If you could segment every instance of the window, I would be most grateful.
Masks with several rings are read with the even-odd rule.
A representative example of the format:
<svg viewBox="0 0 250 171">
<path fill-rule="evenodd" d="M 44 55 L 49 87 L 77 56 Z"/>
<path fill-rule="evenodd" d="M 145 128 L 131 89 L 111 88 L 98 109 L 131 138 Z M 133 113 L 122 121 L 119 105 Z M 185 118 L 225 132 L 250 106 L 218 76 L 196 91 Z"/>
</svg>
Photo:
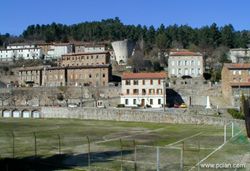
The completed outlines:
<svg viewBox="0 0 250 171">
<path fill-rule="evenodd" d="M 236 70 L 233 70 L 233 75 L 236 75 Z"/>
<path fill-rule="evenodd" d="M 191 63 L 192 67 L 194 65 L 194 61 L 192 59 Z"/>
<path fill-rule="evenodd" d="M 174 76 L 175 72 L 175 69 L 172 69 L 172 73 Z"/>
<path fill-rule="evenodd" d="M 145 85 L 145 80 L 142 80 L 142 85 Z"/>
<path fill-rule="evenodd" d="M 188 61 L 185 61 L 185 66 L 189 65 L 188 64 Z"/>
<path fill-rule="evenodd" d="M 174 61 L 172 61 L 172 66 L 174 66 Z"/>
<path fill-rule="evenodd" d="M 91 76 L 93 75 L 89 74 L 89 78 L 93 77 Z"/>
<path fill-rule="evenodd" d="M 125 85 L 130 85 L 130 80 L 126 80 Z"/>
<path fill-rule="evenodd" d="M 155 89 L 149 89 L 149 94 L 152 95 L 155 93 L 154 90 Z"/>
<path fill-rule="evenodd" d="M 162 89 L 157 89 L 157 94 L 160 95 L 162 94 Z"/>
<path fill-rule="evenodd" d="M 125 104 L 128 105 L 128 99 L 125 99 Z"/>
<path fill-rule="evenodd" d="M 150 85 L 153 85 L 153 80 L 150 80 Z"/>
<path fill-rule="evenodd" d="M 133 104 L 136 105 L 136 99 L 133 99 Z"/>
<path fill-rule="evenodd" d="M 142 95 L 146 95 L 146 89 L 142 89 Z"/>
<path fill-rule="evenodd" d="M 153 102 L 153 99 L 150 99 L 150 103 L 152 106 Z"/>
<path fill-rule="evenodd" d="M 138 80 L 134 80 L 133 83 L 134 85 L 138 85 Z"/>
<path fill-rule="evenodd" d="M 178 66 L 181 66 L 181 61 L 178 61 Z"/>
<path fill-rule="evenodd" d="M 161 80 L 159 79 L 158 81 L 158 85 L 161 85 Z"/>
<path fill-rule="evenodd" d="M 128 95 L 130 94 L 130 90 L 128 88 L 126 91 L 127 96 Z"/>
<path fill-rule="evenodd" d="M 239 75 L 241 75 L 241 70 L 238 71 Z"/>
<path fill-rule="evenodd" d="M 103 74 L 103 79 L 105 76 L 105 74 Z"/>
<path fill-rule="evenodd" d="M 138 95 L 139 94 L 139 90 L 137 89 L 133 89 L 133 93 L 134 95 Z"/>
<path fill-rule="evenodd" d="M 161 99 L 158 99 L 158 104 L 161 104 Z"/>
</svg>

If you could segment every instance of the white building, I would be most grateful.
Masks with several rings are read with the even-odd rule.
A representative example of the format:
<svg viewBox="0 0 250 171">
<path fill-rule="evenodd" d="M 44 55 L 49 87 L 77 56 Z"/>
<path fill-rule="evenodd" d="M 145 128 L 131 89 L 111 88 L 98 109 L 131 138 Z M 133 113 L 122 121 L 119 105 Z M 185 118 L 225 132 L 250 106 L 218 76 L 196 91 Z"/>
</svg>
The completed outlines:
<svg viewBox="0 0 250 171">
<path fill-rule="evenodd" d="M 50 46 L 50 48 L 47 53 L 49 54 L 45 57 L 48 59 L 56 59 L 61 58 L 61 56 L 65 54 L 72 53 L 73 51 L 73 46 L 72 44 L 64 43 L 60 43 L 58 44 L 54 44 Z"/>
<path fill-rule="evenodd" d="M 229 54 L 230 60 L 231 58 L 232 63 L 239 63 L 250 62 L 250 49 L 248 48 L 237 48 L 233 49 L 230 49 Z"/>
<path fill-rule="evenodd" d="M 0 49 L 0 61 L 10 61 L 17 60 L 21 58 L 26 60 L 27 59 L 38 59 L 42 58 L 43 54 L 42 53 L 41 48 L 36 48 L 35 46 L 29 47 L 25 47 L 27 46 L 20 47 L 20 46 L 15 49 L 14 46 L 7 46 L 7 49 Z"/>
<path fill-rule="evenodd" d="M 178 50 L 171 51 L 169 55 L 168 62 L 168 72 L 170 77 L 181 77 L 185 75 L 187 76 L 196 77 L 201 77 L 203 74 L 204 67 L 203 66 L 203 57 L 201 53 L 197 52 L 191 52 L 187 50 L 182 50 L 176 49 Z"/>
<path fill-rule="evenodd" d="M 158 73 L 123 73 L 122 80 L 122 87 L 121 104 L 123 104 L 127 107 L 147 106 L 147 105 L 152 107 L 155 108 L 163 107 L 164 101 L 164 87 L 165 82 L 164 81 L 166 77 L 166 73 L 162 72 Z"/>
<path fill-rule="evenodd" d="M 32 48 L 36 48 L 36 45 L 32 44 L 18 43 L 17 44 L 13 44 L 7 45 L 6 49 L 21 49 Z"/>
</svg>

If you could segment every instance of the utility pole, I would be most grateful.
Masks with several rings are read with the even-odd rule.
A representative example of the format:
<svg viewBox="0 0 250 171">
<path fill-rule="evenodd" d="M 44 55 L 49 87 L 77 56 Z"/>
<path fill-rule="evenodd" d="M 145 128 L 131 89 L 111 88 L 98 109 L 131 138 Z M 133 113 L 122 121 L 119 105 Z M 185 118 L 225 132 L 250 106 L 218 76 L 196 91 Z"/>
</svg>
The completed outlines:
<svg viewBox="0 0 250 171">
<path fill-rule="evenodd" d="M 163 110 L 165 113 L 166 99 L 166 90 L 165 79 L 164 77 L 163 84 Z"/>
</svg>

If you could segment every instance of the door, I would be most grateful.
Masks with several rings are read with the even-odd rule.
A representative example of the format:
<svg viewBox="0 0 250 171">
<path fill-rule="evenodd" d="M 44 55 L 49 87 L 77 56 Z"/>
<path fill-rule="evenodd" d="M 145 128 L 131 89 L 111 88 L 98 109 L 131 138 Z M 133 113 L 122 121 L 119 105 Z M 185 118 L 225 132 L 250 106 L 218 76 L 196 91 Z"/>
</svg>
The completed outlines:
<svg viewBox="0 0 250 171">
<path fill-rule="evenodd" d="M 23 111 L 23 118 L 30 118 L 30 112 L 28 111 Z"/>
<path fill-rule="evenodd" d="M 11 117 L 11 111 L 6 110 L 4 111 L 3 112 L 3 117 L 7 118 Z"/>
<path fill-rule="evenodd" d="M 32 114 L 33 118 L 40 118 L 40 112 L 38 111 L 33 111 Z"/>
<path fill-rule="evenodd" d="M 20 116 L 20 111 L 15 110 L 14 112 L 13 110 L 13 117 L 15 118 L 19 118 Z"/>
</svg>

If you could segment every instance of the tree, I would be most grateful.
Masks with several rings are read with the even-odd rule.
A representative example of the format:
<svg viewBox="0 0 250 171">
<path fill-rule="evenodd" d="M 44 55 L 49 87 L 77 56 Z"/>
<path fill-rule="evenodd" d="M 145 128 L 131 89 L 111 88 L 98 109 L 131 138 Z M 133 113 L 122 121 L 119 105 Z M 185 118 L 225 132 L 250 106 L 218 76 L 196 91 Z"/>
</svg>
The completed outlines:
<svg viewBox="0 0 250 171">
<path fill-rule="evenodd" d="M 221 43 L 226 46 L 230 48 L 236 47 L 235 46 L 235 38 L 234 29 L 232 25 L 230 23 L 229 25 L 225 25 L 225 26 L 221 28 Z"/>
</svg>

